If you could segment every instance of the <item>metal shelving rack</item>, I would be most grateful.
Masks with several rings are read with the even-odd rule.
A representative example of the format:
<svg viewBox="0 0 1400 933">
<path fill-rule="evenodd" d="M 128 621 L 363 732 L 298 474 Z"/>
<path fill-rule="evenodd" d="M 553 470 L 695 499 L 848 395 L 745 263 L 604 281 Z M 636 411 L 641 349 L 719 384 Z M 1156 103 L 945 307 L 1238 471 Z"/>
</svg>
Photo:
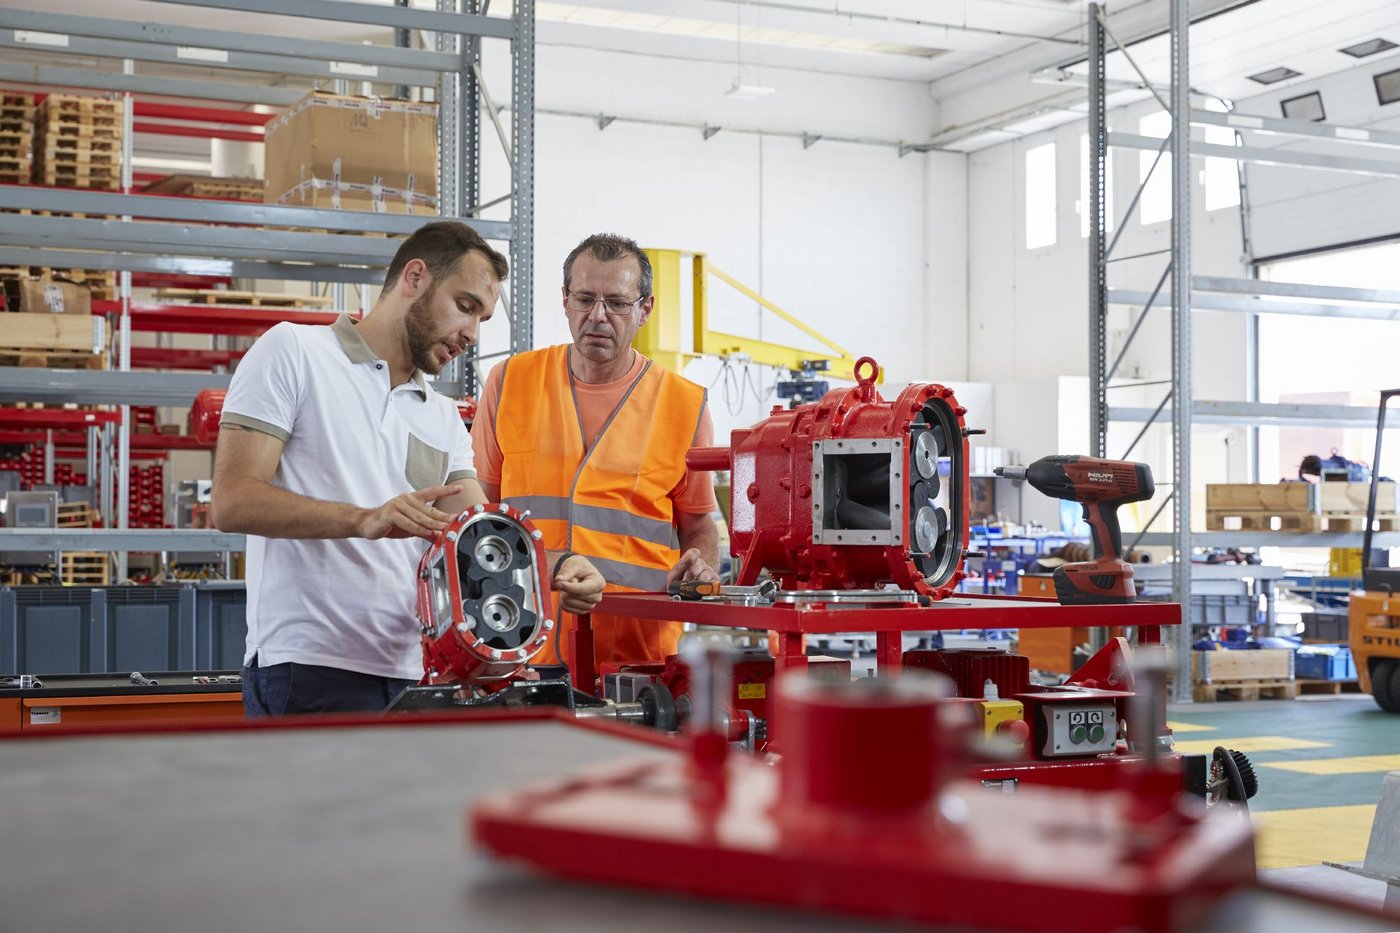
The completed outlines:
<svg viewBox="0 0 1400 933">
<path fill-rule="evenodd" d="M 511 300 L 506 307 L 512 354 L 532 345 L 534 74 L 534 4 L 515 3 L 510 16 L 487 16 L 485 0 L 437 0 L 436 11 L 335 0 L 158 0 L 175 5 L 384 27 L 394 31 L 394 47 L 231 31 L 18 10 L 0 10 L 0 47 L 59 55 L 121 59 L 121 73 L 39 64 L 0 63 L 0 83 L 45 84 L 135 94 L 285 106 L 300 100 L 307 90 L 248 83 L 250 71 L 316 81 L 348 80 L 433 89 L 439 106 L 439 192 L 441 216 L 460 218 L 490 240 L 508 241 L 513 274 Z M 126 529 L 130 405 L 188 405 L 199 389 L 228 386 L 228 375 L 130 371 L 131 272 L 144 272 L 371 285 L 380 283 L 398 242 L 361 233 L 406 235 L 425 222 L 425 218 L 139 195 L 131 193 L 131 106 L 125 107 L 123 193 L 0 185 L 0 203 L 7 208 L 108 215 L 120 220 L 0 214 L 0 264 L 116 270 L 121 276 L 117 366 L 113 371 L 0 368 L 0 401 L 107 403 L 121 399 L 122 430 L 106 429 L 101 451 L 104 477 L 115 467 L 118 489 L 107 501 L 111 529 L 40 530 L 0 529 L 0 550 L 67 549 L 133 551 L 244 549 L 243 536 L 204 531 Z M 487 94 L 480 73 L 482 39 L 507 40 L 511 48 L 512 109 L 509 139 L 501 132 L 511 173 L 510 218 L 503 221 L 481 219 L 479 111 Z M 229 83 L 135 74 L 136 61 L 185 64 L 230 72 Z M 460 361 L 438 381 L 439 388 L 461 396 L 473 386 L 472 371 Z M 404 48 L 412 30 L 434 34 L 434 49 Z M 335 233 L 303 232 L 308 228 L 347 231 Z"/>
<path fill-rule="evenodd" d="M 1172 598 L 1183 606 L 1183 626 L 1172 638 L 1190 640 L 1191 547 L 1227 544 L 1235 546 L 1360 547 L 1361 533 L 1191 532 L 1191 492 L 1188 478 L 1193 423 L 1372 426 L 1376 416 L 1373 408 L 1195 400 L 1191 392 L 1191 310 L 1248 314 L 1279 314 L 1376 319 L 1400 319 L 1400 292 L 1303 285 L 1192 275 L 1190 242 L 1191 154 L 1228 158 L 1244 165 L 1250 162 L 1386 176 L 1400 176 L 1400 160 L 1327 153 L 1294 153 L 1243 145 L 1245 132 L 1333 141 L 1344 146 L 1400 147 L 1400 133 L 1192 109 L 1189 98 L 1189 10 L 1187 0 L 1170 0 L 1171 82 L 1165 100 L 1110 29 L 1102 5 L 1089 5 L 1088 103 L 1089 173 L 1090 429 L 1093 455 L 1106 457 L 1109 422 L 1137 422 L 1143 426 L 1126 453 L 1111 452 L 1126 458 L 1151 426 L 1169 416 L 1172 427 L 1172 493 L 1146 524 L 1150 527 L 1170 502 L 1173 531 L 1139 533 L 1132 544 L 1170 545 L 1173 557 Z M 1120 236 L 1163 152 L 1171 152 L 1172 205 L 1169 260 L 1153 292 L 1109 288 L 1106 273 L 1117 238 L 1107 237 L 1105 207 L 1107 155 L 1110 146 L 1158 152 L 1159 158 L 1140 185 L 1117 228 Z M 1171 314 L 1171 376 L 1165 398 L 1153 409 L 1110 406 L 1108 395 L 1119 363 L 1153 307 L 1168 307 Z M 1106 115 L 1106 59 L 1110 40 L 1172 118 L 1170 135 L 1162 140 L 1108 131 Z M 1107 312 L 1115 304 L 1138 308 L 1126 342 L 1111 364 L 1108 352 Z M 1235 131 L 1237 146 L 1190 142 L 1191 125 L 1225 126 Z M 1175 701 L 1190 701 L 1190 651 L 1177 650 L 1173 692 Z M 1400 546 L 1400 532 L 1376 535 L 1376 546 Z M 1241 200 L 1247 261 L 1249 244 L 1247 199 Z"/>
</svg>

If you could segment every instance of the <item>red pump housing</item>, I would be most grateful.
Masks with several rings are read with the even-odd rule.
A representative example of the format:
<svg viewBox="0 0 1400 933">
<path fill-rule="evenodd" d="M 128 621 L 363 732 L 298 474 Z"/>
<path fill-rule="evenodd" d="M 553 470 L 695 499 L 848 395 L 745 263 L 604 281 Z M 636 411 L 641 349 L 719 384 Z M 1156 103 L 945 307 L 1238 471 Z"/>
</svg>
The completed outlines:
<svg viewBox="0 0 1400 933">
<path fill-rule="evenodd" d="M 418 614 L 424 654 L 424 684 L 501 684 L 519 675 L 555 629 L 544 547 L 537 531 L 523 513 L 505 504 L 477 505 L 457 516 L 433 541 L 421 559 L 418 571 Z"/>
<path fill-rule="evenodd" d="M 968 538 L 969 454 L 963 408 L 950 388 L 932 383 L 909 384 L 892 402 L 882 398 L 874 387 L 879 364 L 865 356 L 854 366 L 857 386 L 829 391 L 821 400 L 788 410 L 775 407 L 769 418 L 749 429 L 735 430 L 728 448 L 694 448 L 687 455 L 687 466 L 700 470 L 732 471 L 731 550 L 743 562 L 738 584 L 753 585 L 765 569 L 788 591 L 871 589 L 887 582 L 938 600 L 951 594 L 964 575 L 962 568 Z"/>
</svg>

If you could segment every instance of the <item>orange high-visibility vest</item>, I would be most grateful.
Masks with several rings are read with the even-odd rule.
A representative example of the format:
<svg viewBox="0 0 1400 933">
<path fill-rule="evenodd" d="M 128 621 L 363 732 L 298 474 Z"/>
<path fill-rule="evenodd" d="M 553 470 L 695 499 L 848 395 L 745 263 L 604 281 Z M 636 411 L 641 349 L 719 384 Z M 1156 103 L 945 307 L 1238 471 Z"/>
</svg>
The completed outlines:
<svg viewBox="0 0 1400 933">
<path fill-rule="evenodd" d="M 503 456 L 500 486 L 502 500 L 530 513 L 530 520 L 542 531 L 544 545 L 551 550 L 568 550 L 588 557 L 607 580 L 607 592 L 664 591 L 667 573 L 679 557 L 672 493 L 686 474 L 685 454 L 693 444 L 705 403 L 705 389 L 648 361 L 632 383 L 591 447 L 584 437 L 575 402 L 568 344 L 514 355 L 506 364 L 495 419 L 497 440 Z M 598 662 L 658 660 L 675 653 L 683 624 L 596 614 L 592 616 Z M 553 639 L 535 663 L 560 663 Z M 557 643 L 566 656 L 571 619 L 567 619 Z"/>
</svg>

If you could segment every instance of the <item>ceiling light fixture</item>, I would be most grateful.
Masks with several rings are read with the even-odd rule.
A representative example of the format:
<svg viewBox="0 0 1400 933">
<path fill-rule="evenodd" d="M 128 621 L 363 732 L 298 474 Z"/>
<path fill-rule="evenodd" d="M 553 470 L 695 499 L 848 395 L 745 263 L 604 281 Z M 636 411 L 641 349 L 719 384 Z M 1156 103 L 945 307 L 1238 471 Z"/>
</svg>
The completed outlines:
<svg viewBox="0 0 1400 933">
<path fill-rule="evenodd" d="M 1383 38 L 1378 37 L 1370 40 L 1340 49 L 1339 51 L 1350 56 L 1358 59 L 1400 47 L 1395 43 Z"/>
<path fill-rule="evenodd" d="M 730 89 L 726 91 L 724 96 L 737 100 L 743 100 L 750 101 L 763 99 L 776 93 L 776 88 L 764 85 L 743 83 L 737 77 Z"/>
<path fill-rule="evenodd" d="M 729 25 L 717 21 L 653 14 L 600 9 L 569 3 L 541 2 L 536 5 L 536 15 L 539 20 L 694 38 L 724 40 L 731 34 Z M 874 55 L 890 55 L 929 59 L 941 54 L 945 50 L 861 37 L 799 31 L 776 27 L 765 27 L 761 25 L 745 28 L 743 38 L 754 44 L 816 51 Z"/>
<path fill-rule="evenodd" d="M 1318 122 L 1325 120 L 1325 113 L 1320 92 L 1316 91 L 1310 93 L 1287 99 L 1281 101 L 1280 105 L 1283 116 L 1287 119 Z"/>
<path fill-rule="evenodd" d="M 1373 79 L 1376 90 L 1378 101 L 1382 106 L 1400 101 L 1400 69 L 1374 75 Z"/>
<path fill-rule="evenodd" d="M 1282 66 L 1249 76 L 1248 79 L 1264 85 L 1271 85 L 1282 81 L 1301 76 L 1302 73 L 1287 67 Z"/>
</svg>

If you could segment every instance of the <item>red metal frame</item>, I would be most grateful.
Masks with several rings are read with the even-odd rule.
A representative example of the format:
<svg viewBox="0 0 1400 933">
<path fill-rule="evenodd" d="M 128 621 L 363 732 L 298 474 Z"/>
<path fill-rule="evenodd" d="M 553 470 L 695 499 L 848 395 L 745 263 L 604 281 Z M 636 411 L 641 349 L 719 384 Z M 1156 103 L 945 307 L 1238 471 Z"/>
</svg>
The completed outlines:
<svg viewBox="0 0 1400 933">
<path fill-rule="evenodd" d="M 1160 626 L 1181 624 L 1180 605 L 1167 603 L 1143 603 L 1121 606 L 1104 605 L 1064 606 L 1042 599 L 959 595 L 953 602 L 967 601 L 973 605 L 940 604 L 928 608 L 901 603 L 875 608 L 843 608 L 837 604 L 744 606 L 715 601 L 678 601 L 659 593 L 606 593 L 596 611 L 607 614 L 664 621 L 686 621 L 702 625 L 778 632 L 778 669 L 805 668 L 806 656 L 802 635 L 871 632 L 877 636 L 877 661 L 884 670 L 898 670 L 902 653 L 902 633 L 940 630 L 1138 626 L 1140 644 L 1160 643 Z M 584 674 L 596 675 L 591 650 L 585 651 L 581 642 L 569 656 L 578 684 L 588 684 Z M 575 631 L 585 628 L 587 617 L 582 617 Z M 588 625 L 587 641 L 591 649 L 592 632 Z"/>
<path fill-rule="evenodd" d="M 1072 933 L 1193 929 L 1231 891 L 1255 883 L 1252 830 L 1232 814 L 1205 814 L 1203 802 L 1182 799 L 1175 762 L 1139 762 L 1116 769 L 1106 790 L 1028 785 L 1006 796 L 961 778 L 969 769 L 968 724 L 947 701 L 918 697 L 932 687 L 907 684 L 877 692 L 817 688 L 800 678 L 780 689 L 777 714 L 793 735 L 776 763 L 731 754 L 713 732 L 692 732 L 688 762 L 637 758 L 483 799 L 467 815 L 468 834 L 492 854 L 525 862 L 552 875 L 653 890 L 953 926 Z"/>
</svg>

